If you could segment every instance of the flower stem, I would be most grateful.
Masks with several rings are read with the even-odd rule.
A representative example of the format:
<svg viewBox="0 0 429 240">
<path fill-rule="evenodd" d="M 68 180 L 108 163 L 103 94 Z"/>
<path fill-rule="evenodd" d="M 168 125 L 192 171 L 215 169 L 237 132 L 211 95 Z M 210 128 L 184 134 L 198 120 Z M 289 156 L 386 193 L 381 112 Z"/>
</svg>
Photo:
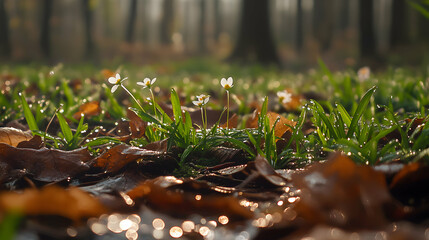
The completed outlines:
<svg viewBox="0 0 429 240">
<path fill-rule="evenodd" d="M 203 127 L 202 131 L 204 128 L 205 131 L 205 127 L 204 114 L 203 107 L 199 108 L 201 109 L 202 125 L 202 129 Z"/>
<path fill-rule="evenodd" d="M 121 86 L 134 100 L 143 112 L 145 112 L 145 111 L 138 101 L 134 96 L 125 86 L 121 84 Z"/>
<path fill-rule="evenodd" d="M 153 92 L 151 88 L 149 88 L 151 94 L 152 100 L 152 104 L 154 109 L 154 113 L 155 117 L 157 117 L 157 113 L 155 104 L 155 100 Z"/>
<path fill-rule="evenodd" d="M 207 110 L 205 106 L 204 108 L 204 114 L 205 120 L 205 124 L 204 128 L 207 129 Z"/>
<path fill-rule="evenodd" d="M 226 127 L 228 130 L 229 126 L 229 104 L 230 106 L 229 101 L 229 92 L 227 89 L 227 118 Z"/>
</svg>

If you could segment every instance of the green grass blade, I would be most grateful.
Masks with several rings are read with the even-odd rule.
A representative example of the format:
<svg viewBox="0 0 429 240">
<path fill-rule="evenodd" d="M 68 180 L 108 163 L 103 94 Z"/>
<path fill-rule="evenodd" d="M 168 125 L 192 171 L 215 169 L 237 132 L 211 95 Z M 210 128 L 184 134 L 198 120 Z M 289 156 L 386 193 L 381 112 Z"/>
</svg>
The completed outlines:
<svg viewBox="0 0 429 240">
<path fill-rule="evenodd" d="M 378 87 L 374 86 L 365 93 L 365 94 L 362 98 L 354 114 L 353 115 L 352 120 L 349 127 L 347 135 L 348 138 L 352 137 L 352 136 L 356 131 L 357 126 L 360 118 L 366 110 L 368 104 L 372 96 L 375 92 L 377 88 Z"/>
<path fill-rule="evenodd" d="M 67 81 L 64 79 L 63 78 L 62 84 L 62 88 L 67 101 L 67 108 L 65 109 L 69 109 L 69 108 L 74 105 L 74 99 L 73 92 L 69 86 L 68 85 L 68 81 Z"/>
<path fill-rule="evenodd" d="M 333 86 L 336 88 L 336 84 L 337 85 L 334 81 L 333 75 L 332 73 L 321 58 L 318 58 L 318 63 L 320 68 L 325 75 L 329 77 L 328 78 Z"/>
<path fill-rule="evenodd" d="M 328 129 L 330 136 L 335 139 L 339 139 L 338 134 L 336 130 L 333 126 L 333 124 L 330 120 L 326 115 L 325 111 L 324 111 L 322 106 L 316 101 L 313 101 L 313 109 L 320 118 L 325 125 Z"/>
<path fill-rule="evenodd" d="M 147 113 L 140 110 L 141 109 L 132 108 L 128 108 L 132 111 L 138 115 L 142 120 L 147 122 L 152 123 L 159 125 L 163 125 L 158 120 Z"/>
<path fill-rule="evenodd" d="M 14 239 L 15 236 L 22 218 L 21 214 L 15 212 L 11 212 L 4 215 L 3 214 L 2 220 L 0 223 L 0 232 L 1 234 L 0 239 L 5 240 L 10 240 Z"/>
<path fill-rule="evenodd" d="M 266 157 L 265 156 L 265 155 L 263 151 L 261 149 L 259 145 L 254 137 L 249 131 L 245 130 L 248 136 L 250 141 L 255 147 L 259 155 Z"/>
<path fill-rule="evenodd" d="M 428 10 L 421 5 L 412 1 L 407 1 L 408 4 L 423 15 L 425 18 L 429 18 L 429 10 Z"/>
<path fill-rule="evenodd" d="M 261 110 L 261 117 L 265 117 L 267 113 L 268 105 L 268 98 L 267 95 L 264 99 L 264 100 Z"/>
<path fill-rule="evenodd" d="M 21 102 L 23 109 L 25 118 L 29 127 L 31 131 L 38 131 L 39 129 L 35 120 L 34 115 L 33 115 L 25 98 L 24 94 L 20 93 L 21 98 Z"/>
<path fill-rule="evenodd" d="M 57 112 L 56 115 L 59 121 L 60 127 L 64 137 L 67 143 L 71 143 L 73 139 L 73 134 L 70 128 L 70 127 L 65 119 L 61 113 Z"/>
<path fill-rule="evenodd" d="M 344 106 L 339 103 L 337 103 L 336 106 L 341 116 L 343 121 L 347 126 L 348 127 L 350 127 L 351 122 L 351 118 L 350 116 L 344 107 Z"/>
<path fill-rule="evenodd" d="M 254 154 L 252 149 L 247 145 L 243 142 L 233 138 L 223 137 L 222 136 L 222 140 L 226 142 L 228 142 L 234 145 L 239 148 L 245 150 L 253 159 L 255 156 L 255 154 Z"/>
<path fill-rule="evenodd" d="M 171 102 L 173 110 L 173 114 L 175 119 L 176 124 L 177 123 L 181 121 L 182 121 L 182 113 L 180 101 L 179 97 L 177 93 L 174 89 L 171 89 Z"/>
</svg>

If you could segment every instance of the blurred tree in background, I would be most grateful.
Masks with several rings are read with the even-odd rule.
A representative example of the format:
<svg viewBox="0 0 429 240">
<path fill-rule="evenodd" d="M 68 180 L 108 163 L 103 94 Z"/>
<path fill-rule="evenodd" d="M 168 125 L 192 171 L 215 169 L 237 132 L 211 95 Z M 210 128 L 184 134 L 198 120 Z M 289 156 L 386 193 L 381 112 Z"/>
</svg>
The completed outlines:
<svg viewBox="0 0 429 240">
<path fill-rule="evenodd" d="M 337 68 L 356 67 L 368 63 L 390 64 L 400 62 L 414 64 L 429 58 L 425 52 L 429 52 L 429 20 L 424 17 L 428 7 L 427 0 L 410 1 L 402 0 L 203 0 L 120 0 L 83 0 L 79 1 L 65 0 L 0 0 L 0 58 L 9 61 L 28 61 L 69 62 L 92 61 L 101 62 L 111 59 L 141 63 L 152 62 L 160 60 L 180 60 L 196 56 L 269 64 L 276 64 L 287 67 L 310 67 L 317 64 L 317 60 L 320 56 L 330 65 Z"/>
</svg>

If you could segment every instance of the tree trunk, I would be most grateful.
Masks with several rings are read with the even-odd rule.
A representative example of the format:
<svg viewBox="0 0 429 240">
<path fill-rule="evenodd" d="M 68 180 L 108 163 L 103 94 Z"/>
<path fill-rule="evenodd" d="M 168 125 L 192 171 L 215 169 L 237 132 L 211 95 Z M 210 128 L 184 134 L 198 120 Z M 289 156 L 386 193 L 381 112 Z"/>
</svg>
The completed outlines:
<svg viewBox="0 0 429 240">
<path fill-rule="evenodd" d="M 160 28 L 161 34 L 160 39 L 162 44 L 171 44 L 172 38 L 171 40 L 173 28 L 173 17 L 174 11 L 173 4 L 173 0 L 164 0 L 163 7 L 163 16 L 160 24 Z"/>
<path fill-rule="evenodd" d="M 302 0 L 297 0 L 297 6 L 296 32 L 296 47 L 298 52 L 301 52 L 303 47 L 303 13 L 302 4 Z"/>
<path fill-rule="evenodd" d="M 0 39 L 0 56 L 4 56 L 9 57 L 11 52 L 10 49 L 9 34 L 8 19 L 5 7 L 5 2 L 4 0 L 0 0 L 0 34 L 1 32 Z"/>
<path fill-rule="evenodd" d="M 85 43 L 86 49 L 85 51 L 86 57 L 92 57 L 94 52 L 94 46 L 92 36 L 92 10 L 90 4 L 90 0 L 82 0 L 83 13 L 84 17 L 84 21 L 85 25 L 84 24 L 85 32 Z"/>
<path fill-rule="evenodd" d="M 333 30 L 334 25 L 333 24 L 333 16 L 334 2 L 331 0 L 325 0 L 323 1 L 317 0 L 314 1 L 314 6 L 313 10 L 314 14 L 313 21 L 313 28 L 314 36 L 320 45 L 321 50 L 324 51 L 328 50 L 330 47 L 332 42 Z"/>
<path fill-rule="evenodd" d="M 271 32 L 269 13 L 269 0 L 244 0 L 242 3 L 242 10 L 240 27 L 238 35 L 238 39 L 234 50 L 229 59 L 232 60 L 236 60 L 248 62 L 255 61 L 265 64 L 279 64 L 280 62 L 277 54 L 276 49 Z"/>
<path fill-rule="evenodd" d="M 129 15 L 127 24 L 126 29 L 126 33 L 125 39 L 128 43 L 132 43 L 134 40 L 135 25 L 137 13 L 137 0 L 131 0 L 129 11 Z"/>
<path fill-rule="evenodd" d="M 349 17 L 350 11 L 349 13 L 350 4 L 349 0 L 345 1 L 341 1 L 340 20 L 340 29 L 343 30 L 347 29 L 349 26 Z"/>
<path fill-rule="evenodd" d="M 359 0 L 359 11 L 360 45 L 360 52 L 361 58 L 367 60 L 375 57 L 375 41 L 373 25 L 373 0 Z"/>
<path fill-rule="evenodd" d="M 199 35 L 198 33 L 199 39 L 198 43 L 199 47 L 199 51 L 200 53 L 204 53 L 206 50 L 206 43 L 205 45 L 206 37 L 206 0 L 200 0 L 200 16 Z"/>
<path fill-rule="evenodd" d="M 394 49 L 401 45 L 407 43 L 407 20 L 406 15 L 407 7 L 408 7 L 405 1 L 403 0 L 393 0 L 392 9 L 392 10 L 391 33 L 390 38 L 391 47 Z"/>
<path fill-rule="evenodd" d="M 42 14 L 41 27 L 40 42 L 41 50 L 45 57 L 50 57 L 51 55 L 51 48 L 50 33 L 51 35 L 50 26 L 50 20 L 52 15 L 53 1 L 54 0 L 42 0 Z"/>
<path fill-rule="evenodd" d="M 214 38 L 216 42 L 219 40 L 219 37 L 221 33 L 222 29 L 222 18 L 220 8 L 220 0 L 214 0 L 214 6 L 215 22 L 214 20 L 215 27 L 214 34 Z"/>
</svg>

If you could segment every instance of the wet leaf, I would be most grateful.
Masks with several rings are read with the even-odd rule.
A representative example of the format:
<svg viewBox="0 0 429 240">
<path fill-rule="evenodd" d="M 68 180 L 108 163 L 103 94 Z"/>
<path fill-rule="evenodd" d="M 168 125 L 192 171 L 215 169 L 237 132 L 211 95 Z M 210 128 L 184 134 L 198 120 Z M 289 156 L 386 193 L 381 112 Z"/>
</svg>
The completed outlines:
<svg viewBox="0 0 429 240">
<path fill-rule="evenodd" d="M 276 137 L 281 138 L 286 132 L 290 132 L 292 131 L 290 127 L 290 126 L 294 126 L 297 124 L 293 121 L 288 119 L 277 113 L 273 112 L 268 112 L 267 114 L 271 127 L 273 127 L 275 122 L 277 121 L 274 131 Z M 279 119 L 278 121 L 276 120 Z"/>
<path fill-rule="evenodd" d="M 7 212 L 20 212 L 21 214 L 35 216 L 53 215 L 60 216 L 70 219 L 76 222 L 91 217 L 97 217 L 107 211 L 103 205 L 96 199 L 87 193 L 77 188 L 73 187 L 68 189 L 64 189 L 56 186 L 48 186 L 39 190 L 37 189 L 27 189 L 20 193 L 16 192 L 6 192 L 0 193 L 0 212 L 3 214 Z"/>
<path fill-rule="evenodd" d="M 269 122 L 272 128 L 274 125 L 274 123 L 276 123 L 274 131 L 276 137 L 280 138 L 284 136 L 287 132 L 291 132 L 292 130 L 290 126 L 294 127 L 297 123 L 293 121 L 288 119 L 277 113 L 273 112 L 268 112 L 267 115 Z M 252 115 L 247 121 L 246 124 L 246 128 L 258 128 L 258 121 L 259 115 L 260 113 L 255 110 Z"/>
<path fill-rule="evenodd" d="M 199 194 L 194 193 L 196 192 L 170 190 L 167 188 L 184 182 L 173 177 L 160 177 L 153 180 L 146 181 L 127 193 L 128 196 L 136 202 L 140 202 L 144 201 L 149 206 L 157 210 L 178 216 L 189 216 L 196 213 L 205 216 L 214 216 L 225 215 L 232 219 L 250 219 L 253 215 L 249 210 L 240 205 L 237 198 L 230 196 Z"/>
<path fill-rule="evenodd" d="M 77 120 L 79 120 L 80 119 L 82 114 L 86 117 L 98 116 L 101 112 L 100 103 L 97 101 L 93 101 L 85 103 L 79 107 L 79 111 L 74 114 L 73 117 L 74 118 Z"/>
<path fill-rule="evenodd" d="M 201 179 L 210 179 L 215 182 L 224 182 L 223 186 L 230 186 L 231 182 L 236 184 L 234 185 L 242 191 L 250 189 L 260 189 L 264 191 L 268 189 L 272 190 L 278 188 L 285 186 L 288 182 L 288 180 L 274 170 L 267 160 L 261 156 L 257 156 L 254 161 L 248 162 L 247 164 L 225 168 L 218 171 L 219 176 L 213 175 L 205 177 L 206 176 L 202 176 Z M 226 180 L 225 177 L 227 177 L 231 180 Z M 239 184 L 236 182 L 239 181 Z"/>
<path fill-rule="evenodd" d="M 14 128 L 6 127 L 2 127 L 4 128 L 0 128 L 0 143 L 3 143 L 16 147 L 20 142 L 29 140 L 33 137 L 32 136 L 31 132 L 25 132 L 21 130 Z"/>
<path fill-rule="evenodd" d="M 228 124 L 228 128 L 236 128 L 238 124 L 238 116 L 237 114 L 233 114 L 229 119 Z M 225 119 L 225 124 L 224 122 L 221 126 L 222 128 L 226 128 L 227 124 Z"/>
<path fill-rule="evenodd" d="M 138 160 L 146 158 L 152 159 L 160 156 L 163 152 L 154 151 L 122 144 L 114 147 L 108 150 L 104 153 L 95 159 L 93 166 L 100 168 L 109 173 L 113 173 L 119 171 L 128 164 L 132 162 L 136 162 Z"/>
<path fill-rule="evenodd" d="M 429 184 L 429 166 L 422 163 L 417 162 L 406 165 L 394 176 L 392 181 L 390 187 L 392 194 L 404 204 L 407 205 L 416 207 L 416 212 L 412 214 L 422 214 L 418 212 L 425 211 L 423 212 L 429 213 L 429 193 L 426 189 Z"/>
<path fill-rule="evenodd" d="M 386 225 L 390 216 L 397 214 L 401 214 L 402 209 L 397 204 L 389 194 L 383 173 L 374 170 L 368 166 L 358 166 L 353 161 L 346 157 L 339 154 L 334 154 L 326 163 L 319 163 L 312 165 L 305 170 L 292 175 L 292 181 L 295 187 L 301 190 L 301 194 L 295 208 L 299 216 L 314 224 L 325 224 L 352 229 L 361 228 L 368 228 L 372 229 L 379 228 Z"/>
<path fill-rule="evenodd" d="M 147 124 L 147 123 L 142 120 L 136 113 L 128 109 L 127 112 L 127 116 L 129 120 L 130 120 L 129 125 L 131 132 L 131 137 L 134 138 L 139 138 L 144 137 Z"/>
<path fill-rule="evenodd" d="M 21 148 L 17 148 L 0 142 L 0 161 L 8 165 L 12 169 L 19 169 L 24 170 L 31 175 L 33 179 L 45 182 L 55 182 L 64 180 L 68 178 L 84 172 L 89 169 L 87 162 L 92 159 L 87 149 L 79 149 L 71 151 L 64 151 L 60 150 L 43 148 L 39 149 Z"/>
<path fill-rule="evenodd" d="M 24 148 L 39 149 L 43 147 L 43 145 L 42 138 L 38 135 L 36 135 L 31 138 L 31 139 L 27 141 L 23 141 L 18 144 L 17 147 L 20 148 Z"/>
</svg>

